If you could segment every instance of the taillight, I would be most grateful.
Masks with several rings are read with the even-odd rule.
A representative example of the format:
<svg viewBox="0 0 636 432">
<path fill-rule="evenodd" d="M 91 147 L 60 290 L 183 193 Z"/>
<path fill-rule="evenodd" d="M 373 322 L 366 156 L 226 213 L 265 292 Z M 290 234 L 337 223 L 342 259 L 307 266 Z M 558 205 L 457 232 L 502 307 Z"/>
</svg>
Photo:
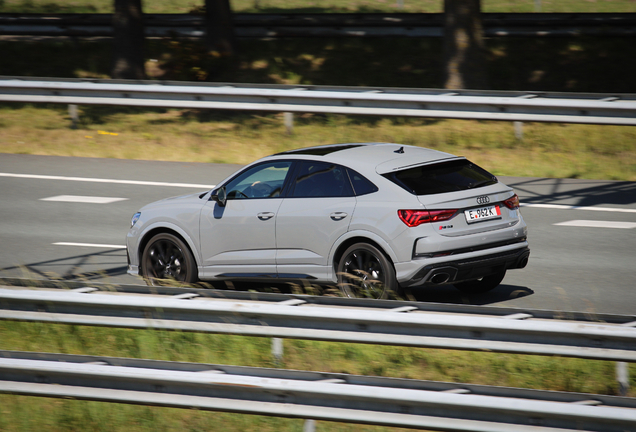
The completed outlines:
<svg viewBox="0 0 636 432">
<path fill-rule="evenodd" d="M 513 196 L 503 201 L 503 204 L 507 207 L 512 210 L 517 209 L 520 207 L 520 203 L 519 198 L 517 194 L 514 194 Z"/>
<path fill-rule="evenodd" d="M 447 210 L 398 210 L 398 216 L 408 227 L 415 227 L 424 223 L 429 223 L 447 220 L 453 217 L 457 211 L 456 209 L 449 209 Z"/>
</svg>

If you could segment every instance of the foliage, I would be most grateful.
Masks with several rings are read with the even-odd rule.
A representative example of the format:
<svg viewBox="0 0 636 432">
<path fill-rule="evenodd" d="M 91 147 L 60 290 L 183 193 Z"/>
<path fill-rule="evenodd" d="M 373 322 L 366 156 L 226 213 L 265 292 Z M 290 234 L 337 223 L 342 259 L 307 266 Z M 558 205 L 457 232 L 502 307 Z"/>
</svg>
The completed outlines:
<svg viewBox="0 0 636 432">
<path fill-rule="evenodd" d="M 301 12 L 313 13 L 328 12 L 381 12 L 434 13 L 441 12 L 443 1 L 437 0 L 370 0 L 232 0 L 231 5 L 235 12 L 268 13 Z M 1 0 L 0 5 L 0 13 L 113 13 L 113 0 L 21 0 Z M 540 12 L 636 12 L 636 7 L 632 0 L 581 1 L 577 0 L 540 0 Z M 144 13 L 186 13 L 198 8 L 203 4 L 203 0 L 155 0 L 144 3 Z M 536 0 L 482 0 L 482 11 L 487 12 L 536 12 Z"/>
</svg>

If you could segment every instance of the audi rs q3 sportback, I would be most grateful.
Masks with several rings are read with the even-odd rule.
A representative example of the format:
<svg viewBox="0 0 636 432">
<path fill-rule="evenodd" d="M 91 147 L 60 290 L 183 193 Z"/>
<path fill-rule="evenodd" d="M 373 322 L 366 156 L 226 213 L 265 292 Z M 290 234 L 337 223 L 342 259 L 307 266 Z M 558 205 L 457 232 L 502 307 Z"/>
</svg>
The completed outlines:
<svg viewBox="0 0 636 432">
<path fill-rule="evenodd" d="M 289 151 L 266 157 L 243 168 L 207 192 L 167 199 L 147 205 L 134 215 L 127 239 L 129 273 L 142 275 L 150 285 L 167 278 L 186 283 L 221 280 L 288 281 L 306 280 L 316 284 L 337 284 L 345 296 L 383 298 L 401 288 L 453 285 L 461 291 L 472 293 L 486 292 L 499 285 L 508 270 L 526 267 L 530 253 L 527 240 L 527 227 L 520 213 L 518 197 L 511 188 L 499 182 L 496 177 L 465 158 L 425 148 L 387 143 L 355 143 L 321 146 Z"/>
</svg>

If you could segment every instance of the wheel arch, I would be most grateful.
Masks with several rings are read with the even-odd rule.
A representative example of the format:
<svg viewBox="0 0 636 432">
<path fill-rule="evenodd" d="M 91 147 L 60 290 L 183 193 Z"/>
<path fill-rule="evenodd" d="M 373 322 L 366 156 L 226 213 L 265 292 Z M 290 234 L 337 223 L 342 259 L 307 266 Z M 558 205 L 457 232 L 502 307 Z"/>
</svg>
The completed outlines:
<svg viewBox="0 0 636 432">
<path fill-rule="evenodd" d="M 333 272 L 333 277 L 336 278 L 337 268 L 338 263 L 347 248 L 357 243 L 367 243 L 372 245 L 382 252 L 394 268 L 395 271 L 395 262 L 397 262 L 397 257 L 388 243 L 378 236 L 370 232 L 350 232 L 346 237 L 341 239 L 334 251 L 330 260 Z"/>
<path fill-rule="evenodd" d="M 176 227 L 164 225 L 155 225 L 144 232 L 140 238 L 137 249 L 137 257 L 139 265 L 139 272 L 141 275 L 142 267 L 142 259 L 143 253 L 148 243 L 155 235 L 164 233 L 173 235 L 183 241 L 194 259 L 198 268 L 199 265 L 198 254 L 195 253 L 190 237 L 185 233 Z"/>
</svg>

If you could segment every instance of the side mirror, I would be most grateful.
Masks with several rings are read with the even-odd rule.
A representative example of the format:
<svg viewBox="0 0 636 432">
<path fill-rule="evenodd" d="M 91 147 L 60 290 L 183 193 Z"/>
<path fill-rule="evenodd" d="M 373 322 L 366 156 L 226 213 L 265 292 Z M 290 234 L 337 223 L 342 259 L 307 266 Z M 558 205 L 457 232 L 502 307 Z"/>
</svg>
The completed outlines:
<svg viewBox="0 0 636 432">
<path fill-rule="evenodd" d="M 227 195 L 225 187 L 221 187 L 221 188 L 217 190 L 215 194 L 210 195 L 210 200 L 216 201 L 223 208 L 226 204 L 227 199 Z"/>
</svg>

